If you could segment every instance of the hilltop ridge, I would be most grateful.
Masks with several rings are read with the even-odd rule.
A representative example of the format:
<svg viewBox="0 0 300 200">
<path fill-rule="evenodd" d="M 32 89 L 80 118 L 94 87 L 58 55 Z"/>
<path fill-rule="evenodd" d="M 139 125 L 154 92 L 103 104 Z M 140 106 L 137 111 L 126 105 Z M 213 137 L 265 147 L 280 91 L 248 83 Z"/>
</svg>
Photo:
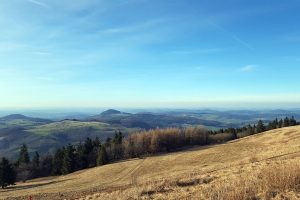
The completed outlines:
<svg viewBox="0 0 300 200">
<path fill-rule="evenodd" d="M 105 111 L 100 114 L 100 115 L 104 116 L 116 114 L 120 114 L 123 112 L 113 109 L 109 109 Z"/>
</svg>

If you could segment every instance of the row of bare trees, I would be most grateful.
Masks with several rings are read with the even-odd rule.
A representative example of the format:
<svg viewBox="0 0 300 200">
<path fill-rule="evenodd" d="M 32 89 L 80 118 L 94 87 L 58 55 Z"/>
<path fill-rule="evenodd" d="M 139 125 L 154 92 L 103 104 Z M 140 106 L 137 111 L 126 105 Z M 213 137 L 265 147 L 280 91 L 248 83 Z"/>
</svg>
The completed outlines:
<svg viewBox="0 0 300 200">
<path fill-rule="evenodd" d="M 142 155 L 146 155 L 153 154 L 161 152 L 168 152 L 188 146 L 199 145 L 205 145 L 215 143 L 225 142 L 236 138 L 235 134 L 229 133 L 220 134 L 214 135 L 209 133 L 207 129 L 200 127 L 189 127 L 185 128 L 177 128 L 157 129 L 131 134 L 125 139 L 123 140 L 123 144 L 124 152 L 125 156 L 130 158 L 134 157 L 138 157 Z"/>
</svg>

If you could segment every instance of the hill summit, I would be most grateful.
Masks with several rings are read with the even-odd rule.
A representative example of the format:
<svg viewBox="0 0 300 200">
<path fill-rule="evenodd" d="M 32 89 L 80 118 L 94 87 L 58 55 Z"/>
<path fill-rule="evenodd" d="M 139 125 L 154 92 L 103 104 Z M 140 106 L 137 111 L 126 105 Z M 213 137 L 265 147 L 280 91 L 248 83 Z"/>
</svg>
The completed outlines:
<svg viewBox="0 0 300 200">
<path fill-rule="evenodd" d="M 23 119 L 27 119 L 30 118 L 20 114 L 12 114 L 7 116 L 6 116 L 1 119 L 10 120 Z"/>
<path fill-rule="evenodd" d="M 120 111 L 113 109 L 109 109 L 101 113 L 102 116 L 112 115 L 117 114 L 121 114 L 121 111 Z"/>
</svg>

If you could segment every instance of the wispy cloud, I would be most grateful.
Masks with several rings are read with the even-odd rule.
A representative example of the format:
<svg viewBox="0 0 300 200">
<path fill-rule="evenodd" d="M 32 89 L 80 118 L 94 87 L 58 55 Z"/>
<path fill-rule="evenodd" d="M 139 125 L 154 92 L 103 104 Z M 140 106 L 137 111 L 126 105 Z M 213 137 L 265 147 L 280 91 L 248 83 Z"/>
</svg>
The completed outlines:
<svg viewBox="0 0 300 200">
<path fill-rule="evenodd" d="M 49 8 L 50 7 L 46 4 L 42 2 L 34 0 L 26 0 L 31 3 L 45 8 Z"/>
<path fill-rule="evenodd" d="M 248 65 L 246 66 L 245 66 L 241 68 L 240 69 L 241 72 L 249 72 L 253 71 L 258 67 L 255 65 Z"/>
<path fill-rule="evenodd" d="M 251 50 L 253 50 L 253 47 L 249 44 L 241 39 L 235 35 L 229 32 L 227 33 L 231 34 L 231 37 L 236 41 L 245 47 Z"/>
<path fill-rule="evenodd" d="M 235 34 L 230 31 L 227 29 L 226 29 L 220 25 L 215 23 L 216 22 L 209 21 L 210 24 L 221 31 L 225 33 L 238 43 L 246 48 L 250 50 L 253 50 L 253 48 L 250 44 L 243 40 Z"/>
<path fill-rule="evenodd" d="M 110 34 L 127 33 L 137 32 L 138 31 L 160 25 L 168 20 L 164 19 L 155 19 L 157 20 L 152 20 L 137 24 L 120 27 L 117 27 L 100 30 L 99 33 Z"/>
</svg>

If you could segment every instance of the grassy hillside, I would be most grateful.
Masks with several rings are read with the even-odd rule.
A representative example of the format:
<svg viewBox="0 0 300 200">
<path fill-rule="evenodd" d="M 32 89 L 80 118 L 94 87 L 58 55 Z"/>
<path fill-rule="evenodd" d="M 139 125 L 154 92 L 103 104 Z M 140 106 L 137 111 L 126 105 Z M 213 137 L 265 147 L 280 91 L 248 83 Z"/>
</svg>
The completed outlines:
<svg viewBox="0 0 300 200">
<path fill-rule="evenodd" d="M 103 141 L 108 137 L 113 137 L 116 131 L 120 130 L 125 135 L 131 132 L 138 131 L 138 128 L 130 128 L 99 122 L 85 122 L 73 120 L 65 120 L 57 122 L 32 120 L 34 118 L 26 118 L 22 119 L 18 118 L 10 119 L 2 120 L 3 123 L 1 127 L 1 119 L 0 120 L 0 157 L 3 156 L 10 158 L 14 158 L 18 155 L 20 146 L 24 143 L 28 145 L 31 154 L 37 151 L 43 154 L 50 152 L 52 152 L 58 148 L 69 143 L 77 143 L 84 140 L 88 137 L 93 138 L 97 136 Z"/>
<path fill-rule="evenodd" d="M 79 121 L 63 120 L 65 121 L 56 122 L 48 124 L 37 126 L 33 127 L 32 129 L 28 129 L 28 132 L 34 133 L 34 134 L 46 136 L 52 133 L 67 132 L 71 132 L 75 130 L 82 129 L 88 129 L 98 131 L 105 131 L 110 130 L 112 129 L 109 124 L 98 122 L 83 122 Z"/>
<path fill-rule="evenodd" d="M 132 160 L 111 164 L 101 167 L 81 171 L 61 177 L 53 177 L 34 180 L 24 183 L 19 183 L 14 187 L 4 190 L 0 190 L 0 197 L 4 199 L 28 199 L 28 195 L 32 195 L 37 199 L 72 199 L 76 198 L 87 199 L 189 199 L 244 199 L 248 197 L 259 199 L 300 199 L 299 187 L 300 183 L 300 126 L 275 130 L 230 142 L 226 144 L 198 148 L 171 154 Z"/>
<path fill-rule="evenodd" d="M 34 126 L 46 124 L 51 122 L 51 120 L 36 118 L 27 117 L 23 115 L 17 114 L 12 114 L 14 115 L 10 115 L 0 118 L 0 129 L 10 128 L 15 127 L 29 128 Z"/>
</svg>

